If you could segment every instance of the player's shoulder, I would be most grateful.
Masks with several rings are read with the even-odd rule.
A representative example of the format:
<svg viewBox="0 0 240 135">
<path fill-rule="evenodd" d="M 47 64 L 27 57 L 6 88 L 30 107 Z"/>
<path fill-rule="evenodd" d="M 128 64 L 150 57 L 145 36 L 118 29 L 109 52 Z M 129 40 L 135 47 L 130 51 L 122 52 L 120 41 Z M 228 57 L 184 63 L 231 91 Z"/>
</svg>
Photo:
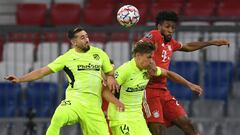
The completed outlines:
<svg viewBox="0 0 240 135">
<path fill-rule="evenodd" d="M 95 53 L 104 53 L 104 51 L 102 49 L 91 45 L 90 48 L 90 52 Z"/>
<path fill-rule="evenodd" d="M 117 70 L 128 70 L 128 71 L 132 69 L 130 69 L 131 67 L 131 63 L 132 62 L 128 61 L 124 63 L 117 68 Z"/>
<path fill-rule="evenodd" d="M 149 33 L 153 35 L 151 36 L 161 36 L 161 34 L 159 30 L 153 29 L 155 30 L 151 30 Z"/>
<path fill-rule="evenodd" d="M 70 49 L 61 55 L 59 56 L 62 57 L 69 57 L 72 53 L 73 55 L 74 49 L 72 49 L 74 48 Z"/>
<path fill-rule="evenodd" d="M 175 44 L 180 42 L 175 39 L 173 37 L 170 42 L 171 44 Z"/>
</svg>

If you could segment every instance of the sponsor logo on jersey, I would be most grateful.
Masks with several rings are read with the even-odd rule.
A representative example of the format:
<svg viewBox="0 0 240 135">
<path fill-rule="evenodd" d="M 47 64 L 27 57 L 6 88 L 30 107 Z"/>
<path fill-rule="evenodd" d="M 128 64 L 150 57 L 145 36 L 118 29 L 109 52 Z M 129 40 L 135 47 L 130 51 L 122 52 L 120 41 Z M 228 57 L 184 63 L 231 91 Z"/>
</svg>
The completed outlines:
<svg viewBox="0 0 240 135">
<path fill-rule="evenodd" d="M 90 63 L 86 65 L 77 65 L 77 67 L 78 71 L 85 70 L 91 70 L 100 71 L 101 66 L 99 65 L 94 65 Z"/>
<path fill-rule="evenodd" d="M 125 90 L 128 92 L 132 92 L 143 91 L 145 89 L 145 85 L 141 85 L 141 86 L 138 85 L 134 88 L 129 87 Z"/>
</svg>

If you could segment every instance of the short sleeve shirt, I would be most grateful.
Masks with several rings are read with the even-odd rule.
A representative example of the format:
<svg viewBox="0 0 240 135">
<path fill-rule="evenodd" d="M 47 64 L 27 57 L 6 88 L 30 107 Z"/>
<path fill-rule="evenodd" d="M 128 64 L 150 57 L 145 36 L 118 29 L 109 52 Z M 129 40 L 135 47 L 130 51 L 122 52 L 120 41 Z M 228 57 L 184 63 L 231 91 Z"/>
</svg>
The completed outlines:
<svg viewBox="0 0 240 135">
<path fill-rule="evenodd" d="M 141 70 L 136 66 L 136 62 L 133 58 L 132 60 L 124 64 L 118 68 L 115 72 L 115 77 L 118 83 L 121 87 L 119 100 L 123 102 L 125 106 L 125 111 L 123 112 L 118 112 L 116 109 L 115 105 L 114 105 L 110 103 L 109 106 L 108 111 L 108 115 L 110 120 L 131 120 L 141 119 L 143 118 L 142 107 L 142 101 L 144 93 L 145 88 L 149 80 L 149 78 L 146 70 Z"/>
<path fill-rule="evenodd" d="M 66 74 L 68 79 L 69 85 L 66 92 L 66 97 L 69 98 L 84 98 L 83 95 L 85 95 L 89 94 L 94 95 L 98 98 L 101 97 L 102 81 L 102 77 L 101 72 L 107 73 L 113 70 L 113 68 L 111 64 L 108 56 L 105 52 L 98 48 L 94 47 L 91 46 L 89 51 L 88 51 L 84 53 L 78 53 L 75 49 L 71 49 L 67 52 L 64 54 L 60 56 L 54 61 L 47 66 L 54 72 L 57 72 L 61 70 L 64 70 Z M 86 99 L 87 101 L 87 96 Z"/>
</svg>

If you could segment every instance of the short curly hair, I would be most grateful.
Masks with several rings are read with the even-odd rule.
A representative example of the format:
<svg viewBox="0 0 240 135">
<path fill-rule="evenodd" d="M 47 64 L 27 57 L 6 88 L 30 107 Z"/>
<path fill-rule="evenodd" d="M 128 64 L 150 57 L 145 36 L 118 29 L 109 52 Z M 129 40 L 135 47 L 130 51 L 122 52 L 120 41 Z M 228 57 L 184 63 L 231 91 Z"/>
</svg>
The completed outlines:
<svg viewBox="0 0 240 135">
<path fill-rule="evenodd" d="M 176 12 L 172 11 L 160 11 L 157 15 L 155 19 L 157 20 L 155 20 L 155 24 L 157 27 L 159 23 L 160 24 L 164 21 L 172 21 L 177 23 L 178 21 L 178 14 L 177 16 Z"/>
</svg>

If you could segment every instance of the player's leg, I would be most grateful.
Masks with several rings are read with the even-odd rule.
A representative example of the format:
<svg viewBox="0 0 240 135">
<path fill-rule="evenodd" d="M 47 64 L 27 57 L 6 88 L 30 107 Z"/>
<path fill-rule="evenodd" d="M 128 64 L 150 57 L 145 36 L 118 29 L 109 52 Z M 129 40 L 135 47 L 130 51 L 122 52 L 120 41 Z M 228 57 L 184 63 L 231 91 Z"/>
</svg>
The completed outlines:
<svg viewBox="0 0 240 135">
<path fill-rule="evenodd" d="M 170 92 L 169 95 L 165 95 L 165 97 L 171 97 L 170 101 L 169 99 L 166 100 L 164 106 L 163 105 L 164 109 L 165 122 L 167 127 L 171 126 L 173 124 L 180 128 L 185 134 L 186 135 L 198 135 L 198 134 L 194 128 L 191 122 L 188 118 L 186 113 L 184 109 L 178 102 L 175 98 L 170 95 Z"/>
<path fill-rule="evenodd" d="M 199 135 L 197 131 L 195 129 L 189 118 L 186 116 L 181 116 L 183 117 L 179 117 L 173 120 L 173 123 L 178 127 L 183 130 L 183 131 L 185 134 L 186 135 Z"/>
<path fill-rule="evenodd" d="M 145 117 L 147 121 L 148 127 L 152 135 L 164 135 L 165 133 L 165 129 L 163 125 L 162 125 L 164 122 L 162 106 L 160 101 L 160 97 L 156 97 L 152 98 L 147 98 L 147 100 L 146 104 L 144 99 L 143 104 L 143 109 Z"/>
<path fill-rule="evenodd" d="M 153 135 L 165 135 L 166 134 L 165 129 L 165 128 L 162 124 L 154 122 L 148 122 L 148 127 L 150 131 L 152 134 Z"/>
<path fill-rule="evenodd" d="M 80 122 L 79 120 L 82 130 L 83 134 L 90 135 L 94 134 L 95 135 L 109 135 L 109 130 L 106 119 L 105 118 L 104 114 L 101 108 L 102 107 L 92 107 L 86 106 L 80 109 L 78 113 L 79 114 Z"/>
<path fill-rule="evenodd" d="M 72 105 L 71 101 L 67 101 L 66 100 L 62 101 L 60 105 L 59 105 L 55 111 L 55 112 L 51 120 L 50 126 L 49 126 L 47 130 L 46 135 L 59 135 L 60 133 L 60 129 L 65 125 L 70 125 L 75 123 L 78 122 L 78 116 L 76 112 L 72 110 Z"/>
</svg>

